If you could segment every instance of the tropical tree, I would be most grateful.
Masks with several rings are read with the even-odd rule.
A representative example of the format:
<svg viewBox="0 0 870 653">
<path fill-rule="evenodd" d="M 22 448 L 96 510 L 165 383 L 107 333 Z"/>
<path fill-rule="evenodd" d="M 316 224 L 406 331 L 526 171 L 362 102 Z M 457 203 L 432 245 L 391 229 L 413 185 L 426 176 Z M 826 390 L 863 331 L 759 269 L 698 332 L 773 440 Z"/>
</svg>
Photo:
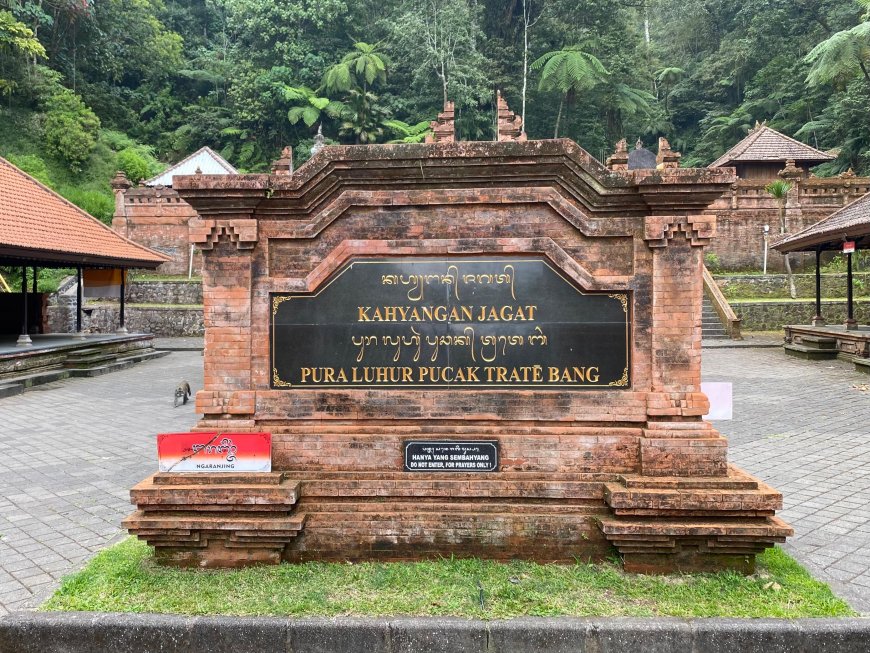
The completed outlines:
<svg viewBox="0 0 870 653">
<path fill-rule="evenodd" d="M 793 187 L 791 183 L 782 179 L 777 179 L 767 185 L 765 189 L 778 203 L 779 210 L 780 234 L 783 235 L 787 233 L 785 214 L 785 210 L 788 194 Z M 784 254 L 784 264 L 786 271 L 789 284 L 791 298 L 793 299 L 797 297 L 796 289 L 793 277 L 789 254 Z"/>
<path fill-rule="evenodd" d="M 865 21 L 850 29 L 838 32 L 819 44 L 806 56 L 805 61 L 812 65 L 805 81 L 811 86 L 815 86 L 833 81 L 850 79 L 859 69 L 868 85 L 870 82 L 870 34 L 870 21 Z"/>
<path fill-rule="evenodd" d="M 627 117 L 643 114 L 649 115 L 652 111 L 652 105 L 656 99 L 651 93 L 631 86 L 622 82 L 616 82 L 608 78 L 603 85 L 604 110 L 609 140 L 613 140 L 624 133 L 624 124 Z"/>
<path fill-rule="evenodd" d="M 352 138 L 354 143 L 361 144 L 368 144 L 375 143 L 384 136 L 384 124 L 390 113 L 378 103 L 378 97 L 370 92 L 364 92 L 360 89 L 352 89 L 348 94 L 341 116 L 342 121 L 339 130 L 340 136 Z"/>
<path fill-rule="evenodd" d="M 226 137 L 230 137 L 228 143 L 221 151 L 221 155 L 227 158 L 232 158 L 245 167 L 250 167 L 254 165 L 263 158 L 264 153 L 260 144 L 256 138 L 256 134 L 253 130 L 234 126 L 229 126 L 221 129 L 220 134 Z"/>
<path fill-rule="evenodd" d="M 0 70 L 6 71 L 5 61 L 9 59 L 35 62 L 36 57 L 46 57 L 46 51 L 34 34 L 32 30 L 23 23 L 16 20 L 12 13 L 8 11 L 0 11 Z M 0 77 L 0 95 L 10 95 L 18 85 L 14 80 Z"/>
<path fill-rule="evenodd" d="M 659 70 L 655 73 L 657 83 L 664 87 L 664 107 L 666 116 L 670 116 L 670 112 L 668 103 L 670 94 L 673 87 L 681 78 L 685 71 L 683 68 L 672 66 L 674 67 L 666 67 Z"/>
<path fill-rule="evenodd" d="M 581 46 L 575 45 L 556 51 L 547 52 L 531 64 L 532 70 L 540 70 L 539 91 L 558 91 L 561 95 L 554 131 L 554 138 L 558 138 L 559 128 L 563 107 L 566 103 L 570 104 L 578 92 L 591 89 L 606 78 L 608 71 L 597 57 L 583 50 Z"/>
<path fill-rule="evenodd" d="M 283 90 L 285 99 L 298 104 L 288 111 L 288 120 L 295 125 L 301 120 L 309 127 L 322 120 L 324 116 L 335 119 L 340 118 L 346 108 L 343 103 L 319 96 L 315 91 L 305 86 L 293 87 L 284 85 Z"/>
<path fill-rule="evenodd" d="M 322 88 L 330 93 L 345 93 L 344 100 L 340 110 L 341 123 L 339 131 L 340 135 L 353 138 L 355 143 L 374 143 L 384 134 L 383 122 L 389 113 L 377 103 L 377 96 L 369 90 L 375 83 L 385 84 L 387 80 L 386 70 L 389 63 L 387 56 L 379 51 L 379 44 L 370 44 L 363 42 L 355 42 L 353 50 L 345 55 L 339 63 L 329 68 L 324 76 Z M 321 104 L 324 98 L 318 98 Z"/>
<path fill-rule="evenodd" d="M 364 93 L 377 82 L 385 84 L 387 80 L 386 72 L 389 61 L 386 55 L 379 51 L 380 44 L 370 44 L 363 42 L 356 42 L 353 46 L 353 50 L 345 55 L 339 63 L 334 65 L 327 70 L 323 82 L 323 86 L 327 92 L 345 92 L 355 88 L 361 88 Z"/>
<path fill-rule="evenodd" d="M 523 68 L 522 83 L 521 106 L 521 117 L 525 129 L 526 114 L 527 82 L 528 82 L 530 42 L 530 30 L 541 18 L 542 12 L 545 7 L 544 2 L 536 3 L 536 0 L 522 0 L 523 47 Z"/>
<path fill-rule="evenodd" d="M 429 89 L 434 77 L 439 84 L 442 98 L 440 106 L 445 106 L 449 98 L 464 107 L 467 114 L 474 111 L 475 106 L 491 97 L 492 87 L 486 74 L 488 62 L 479 48 L 486 38 L 480 28 L 481 3 L 471 0 L 408 0 L 403 6 L 403 11 L 392 24 L 393 36 L 391 40 L 402 53 L 402 64 L 410 65 L 413 83 L 423 94 Z M 457 117 L 457 133 L 461 121 Z"/>
</svg>

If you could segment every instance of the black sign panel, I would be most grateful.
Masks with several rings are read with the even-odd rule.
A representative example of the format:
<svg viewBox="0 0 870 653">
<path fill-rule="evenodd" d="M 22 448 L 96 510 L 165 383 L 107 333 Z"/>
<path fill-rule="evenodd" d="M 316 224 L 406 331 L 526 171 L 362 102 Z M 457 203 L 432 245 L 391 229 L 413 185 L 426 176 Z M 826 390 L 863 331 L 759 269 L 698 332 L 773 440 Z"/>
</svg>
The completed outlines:
<svg viewBox="0 0 870 653">
<path fill-rule="evenodd" d="M 498 470 L 499 460 L 499 443 L 495 440 L 484 441 L 404 441 L 404 471 L 413 472 L 493 472 Z"/>
<path fill-rule="evenodd" d="M 272 387 L 280 389 L 336 387 L 351 388 L 522 388 L 561 389 L 626 388 L 630 386 L 629 297 L 627 292 L 583 293 L 545 259 L 511 257 L 480 259 L 454 257 L 442 259 L 356 259 L 342 267 L 317 292 L 310 294 L 271 293 L 271 337 Z"/>
</svg>

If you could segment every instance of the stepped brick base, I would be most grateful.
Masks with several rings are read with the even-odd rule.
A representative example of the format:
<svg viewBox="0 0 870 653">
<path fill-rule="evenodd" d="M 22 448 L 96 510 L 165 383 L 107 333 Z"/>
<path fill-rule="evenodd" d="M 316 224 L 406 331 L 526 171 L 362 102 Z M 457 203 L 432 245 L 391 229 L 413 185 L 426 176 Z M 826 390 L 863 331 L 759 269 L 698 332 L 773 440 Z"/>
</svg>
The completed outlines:
<svg viewBox="0 0 870 653">
<path fill-rule="evenodd" d="M 253 564 L 278 563 L 287 543 L 303 528 L 304 516 L 290 514 L 297 500 L 299 484 L 276 472 L 256 474 L 196 473 L 157 473 L 132 488 L 130 496 L 139 509 L 124 520 L 123 526 L 155 548 L 155 555 L 158 563 L 176 566 L 220 567 L 240 567 Z"/>
<path fill-rule="evenodd" d="M 725 477 L 690 478 L 587 473 L 546 474 L 522 472 L 487 474 L 417 474 L 378 472 L 277 472 L 264 475 L 157 473 L 130 491 L 138 509 L 123 525 L 155 547 L 158 563 L 176 566 L 229 567 L 315 560 L 416 560 L 446 556 L 522 559 L 547 562 L 601 561 L 617 547 L 627 572 L 648 573 L 732 569 L 751 574 L 756 554 L 793 533 L 774 513 L 782 504 L 781 494 L 732 466 Z"/>
<path fill-rule="evenodd" d="M 449 556 L 570 562 L 581 559 L 602 560 L 611 549 L 597 526 L 597 519 L 608 513 L 602 501 L 602 475 L 510 473 L 488 474 L 414 474 L 394 473 L 324 472 L 305 476 L 299 510 L 307 515 L 305 531 L 285 549 L 284 559 L 295 562 L 310 560 L 413 560 Z"/>
<path fill-rule="evenodd" d="M 604 484 L 605 500 L 613 514 L 601 520 L 602 533 L 622 554 L 625 571 L 639 573 L 704 572 L 730 568 L 746 573 L 754 572 L 756 554 L 793 534 L 793 530 L 773 513 L 782 507 L 782 495 L 736 467 L 729 466 L 727 477 L 693 478 L 650 478 L 624 475 L 618 482 Z"/>
</svg>

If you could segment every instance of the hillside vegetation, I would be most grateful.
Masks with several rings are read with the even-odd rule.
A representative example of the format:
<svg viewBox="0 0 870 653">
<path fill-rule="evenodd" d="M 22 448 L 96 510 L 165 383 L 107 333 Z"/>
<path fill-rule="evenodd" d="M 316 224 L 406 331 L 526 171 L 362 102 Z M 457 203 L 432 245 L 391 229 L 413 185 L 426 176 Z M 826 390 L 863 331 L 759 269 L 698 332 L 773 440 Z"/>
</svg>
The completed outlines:
<svg viewBox="0 0 870 653">
<path fill-rule="evenodd" d="M 492 139 L 494 92 L 500 88 L 516 113 L 524 114 L 529 138 L 570 137 L 602 160 L 620 137 L 652 143 L 665 135 L 689 165 L 706 165 L 742 137 L 757 120 L 839 156 L 816 172 L 870 171 L 870 0 L 282 0 L 0 0 L 0 152 L 104 221 L 112 214 L 109 180 L 118 167 L 136 182 L 203 145 L 212 146 L 242 170 L 265 170 L 284 145 L 294 145 L 297 164 L 307 158 L 318 127 L 330 143 L 419 142 L 447 97 L 456 101 L 459 139 Z"/>
</svg>

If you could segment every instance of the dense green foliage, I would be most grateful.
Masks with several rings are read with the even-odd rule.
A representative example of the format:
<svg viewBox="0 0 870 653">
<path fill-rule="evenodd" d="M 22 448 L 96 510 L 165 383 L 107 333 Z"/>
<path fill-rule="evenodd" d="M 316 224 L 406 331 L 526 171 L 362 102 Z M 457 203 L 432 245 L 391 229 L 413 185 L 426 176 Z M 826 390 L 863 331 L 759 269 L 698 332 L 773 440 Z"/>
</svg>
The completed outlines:
<svg viewBox="0 0 870 653">
<path fill-rule="evenodd" d="M 27 121 L 33 145 L 22 150 L 0 142 L 0 152 L 44 158 L 49 177 L 62 165 L 74 178 L 54 182 L 96 182 L 100 157 L 138 179 L 155 170 L 155 159 L 174 161 L 205 144 L 217 149 L 243 170 L 264 170 L 286 144 L 294 145 L 297 161 L 306 157 L 319 127 L 329 142 L 358 143 L 419 140 L 447 97 L 456 101 L 458 134 L 461 139 L 492 139 L 495 90 L 500 88 L 515 111 L 524 111 L 529 138 L 570 137 L 601 159 L 621 137 L 653 143 L 658 136 L 667 136 L 689 165 L 709 164 L 759 120 L 821 148 L 839 151 L 838 159 L 820 169 L 825 175 L 849 169 L 870 174 L 870 0 L 283 0 L 0 0 L 0 95 L 7 106 L 0 113 L 0 128 Z M 130 144 L 104 143 L 107 133 L 127 135 Z M 106 177 L 98 191 L 108 196 Z"/>
</svg>

